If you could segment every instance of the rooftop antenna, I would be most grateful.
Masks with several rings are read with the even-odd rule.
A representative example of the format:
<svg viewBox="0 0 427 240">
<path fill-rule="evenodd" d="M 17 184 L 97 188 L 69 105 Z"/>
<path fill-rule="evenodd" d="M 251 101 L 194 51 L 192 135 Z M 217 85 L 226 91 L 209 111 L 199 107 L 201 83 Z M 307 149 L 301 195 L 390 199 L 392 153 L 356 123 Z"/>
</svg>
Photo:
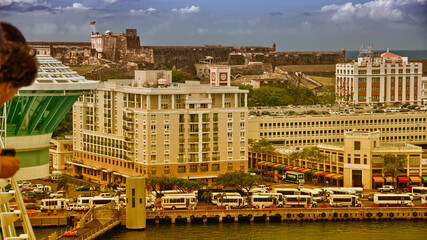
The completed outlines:
<svg viewBox="0 0 427 240">
<path fill-rule="evenodd" d="M 373 46 L 374 45 L 370 44 L 365 48 L 364 49 L 364 45 L 362 45 L 360 46 L 358 58 L 368 58 L 372 59 L 373 57 Z"/>
</svg>

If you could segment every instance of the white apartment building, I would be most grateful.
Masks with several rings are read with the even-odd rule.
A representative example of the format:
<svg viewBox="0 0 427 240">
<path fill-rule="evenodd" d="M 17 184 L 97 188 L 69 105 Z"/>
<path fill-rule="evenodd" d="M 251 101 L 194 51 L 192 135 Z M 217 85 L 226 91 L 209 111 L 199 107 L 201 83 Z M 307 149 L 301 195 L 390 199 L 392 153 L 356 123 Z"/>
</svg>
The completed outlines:
<svg viewBox="0 0 427 240">
<path fill-rule="evenodd" d="M 247 98 L 248 91 L 230 86 L 230 75 L 226 70 L 223 74 L 220 69 L 215 69 L 221 83 L 225 80 L 227 85 L 201 84 L 197 81 L 188 81 L 184 84 L 171 83 L 171 71 L 135 71 L 135 79 L 129 86 L 129 80 L 105 82 L 91 95 L 81 97 L 74 106 L 73 113 L 74 135 L 74 157 L 70 163 L 74 165 L 74 171 L 93 181 L 103 183 L 122 181 L 128 176 L 172 176 L 193 179 L 205 179 L 210 181 L 221 173 L 239 170 L 247 171 L 247 121 L 248 117 Z"/>
<path fill-rule="evenodd" d="M 336 102 L 339 104 L 365 104 L 378 103 L 390 105 L 396 103 L 421 104 L 422 88 L 422 63 L 413 62 L 409 62 L 407 57 L 402 57 L 387 51 L 379 57 L 359 57 L 357 62 L 336 64 Z"/>
</svg>

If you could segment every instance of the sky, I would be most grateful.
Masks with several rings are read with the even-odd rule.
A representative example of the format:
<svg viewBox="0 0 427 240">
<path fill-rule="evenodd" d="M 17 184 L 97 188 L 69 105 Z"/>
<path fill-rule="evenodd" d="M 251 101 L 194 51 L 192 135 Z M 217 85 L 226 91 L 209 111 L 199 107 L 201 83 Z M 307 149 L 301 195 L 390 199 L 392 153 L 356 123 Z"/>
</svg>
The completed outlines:
<svg viewBox="0 0 427 240">
<path fill-rule="evenodd" d="M 176 0 L 0 0 L 0 21 L 7 21 L 20 28 L 28 41 L 53 41 L 90 42 L 90 32 L 96 31 L 103 33 L 108 29 L 115 33 L 124 33 L 126 28 L 136 28 L 142 44 L 148 46 L 200 46 L 204 44 L 220 44 L 224 46 L 271 46 L 276 43 L 277 51 L 340 51 L 343 47 L 347 50 L 358 50 L 360 45 L 372 44 L 374 49 L 417 50 L 427 50 L 427 0 L 372 0 L 356 1 L 324 0 Z M 92 21 L 96 21 L 96 25 L 88 25 Z"/>
</svg>

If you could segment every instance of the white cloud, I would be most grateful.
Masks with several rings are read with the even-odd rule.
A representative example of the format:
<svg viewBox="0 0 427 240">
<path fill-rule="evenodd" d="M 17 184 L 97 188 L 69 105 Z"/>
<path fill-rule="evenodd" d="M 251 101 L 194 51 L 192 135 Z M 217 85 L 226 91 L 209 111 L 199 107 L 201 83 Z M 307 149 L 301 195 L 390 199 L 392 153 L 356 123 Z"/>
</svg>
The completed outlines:
<svg viewBox="0 0 427 240">
<path fill-rule="evenodd" d="M 200 7 L 192 5 L 191 7 L 187 6 L 183 8 L 177 9 L 175 8 L 170 11 L 174 13 L 185 14 L 189 14 L 196 13 L 200 11 Z"/>
<path fill-rule="evenodd" d="M 7 6 L 12 4 L 13 3 L 34 3 L 38 0 L 0 0 L 0 6 Z"/>
<path fill-rule="evenodd" d="M 142 9 L 136 10 L 132 9 L 128 12 L 135 14 L 139 14 L 146 15 L 153 14 L 157 13 L 157 9 L 153 8 L 149 7 L 151 8 L 145 9 L 147 10 Z"/>
<path fill-rule="evenodd" d="M 72 6 L 68 6 L 63 8 L 61 7 L 55 9 L 57 9 L 62 10 L 60 9 L 65 10 L 86 10 L 90 9 L 90 8 L 83 5 L 84 4 L 78 3 L 76 2 L 75 4 L 74 2 Z"/>
<path fill-rule="evenodd" d="M 203 34 L 208 32 L 208 30 L 204 28 L 198 28 L 197 32 L 200 34 Z"/>
<path fill-rule="evenodd" d="M 104 2 L 109 4 L 117 2 L 119 0 L 104 0 Z"/>
<path fill-rule="evenodd" d="M 305 32 L 309 32 L 311 30 L 312 26 L 312 24 L 310 22 L 306 21 L 305 21 L 301 23 L 301 30 Z"/>
<path fill-rule="evenodd" d="M 353 4 L 351 1 L 341 5 L 331 4 L 333 5 L 326 5 L 321 8 L 320 12 L 327 13 L 332 21 L 336 23 L 345 23 L 368 20 L 380 22 L 388 22 L 386 21 L 395 22 L 404 21 L 409 16 L 407 13 L 409 9 L 425 8 L 425 6 L 420 6 L 425 4 L 427 0 L 374 0 L 364 3 Z"/>
</svg>

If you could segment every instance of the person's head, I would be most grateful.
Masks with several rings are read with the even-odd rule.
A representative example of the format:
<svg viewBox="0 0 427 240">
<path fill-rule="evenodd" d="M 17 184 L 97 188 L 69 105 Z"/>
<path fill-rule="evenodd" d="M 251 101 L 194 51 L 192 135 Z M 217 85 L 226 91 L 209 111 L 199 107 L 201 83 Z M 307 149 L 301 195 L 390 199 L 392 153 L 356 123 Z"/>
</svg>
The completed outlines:
<svg viewBox="0 0 427 240">
<path fill-rule="evenodd" d="M 31 47 L 28 46 L 24 37 L 18 29 L 9 23 L 0 22 L 0 107 L 6 102 L 11 99 L 20 88 L 26 86 L 31 85 L 33 82 L 37 73 L 37 63 L 34 52 Z"/>
</svg>

